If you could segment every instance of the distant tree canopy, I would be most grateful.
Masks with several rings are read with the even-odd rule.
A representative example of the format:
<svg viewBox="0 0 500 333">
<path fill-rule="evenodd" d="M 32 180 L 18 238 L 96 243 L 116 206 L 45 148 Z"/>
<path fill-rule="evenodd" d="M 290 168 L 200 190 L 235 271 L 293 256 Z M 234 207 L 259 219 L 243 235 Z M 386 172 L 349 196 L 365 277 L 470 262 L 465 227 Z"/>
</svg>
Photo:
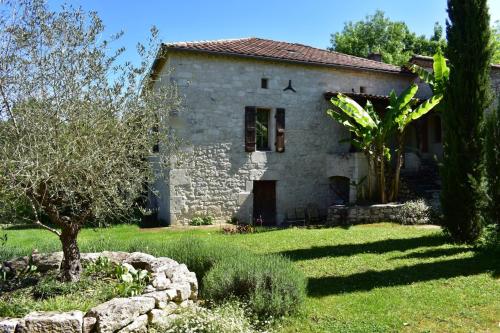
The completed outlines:
<svg viewBox="0 0 500 333">
<path fill-rule="evenodd" d="M 406 64 L 413 54 L 433 56 L 439 48 L 443 49 L 447 46 L 443 34 L 443 27 L 436 21 L 433 34 L 429 39 L 424 35 L 417 36 L 415 33 L 410 31 L 406 23 L 399 21 L 392 21 L 387 17 L 383 11 L 377 10 L 374 15 L 369 15 L 362 21 L 345 23 L 343 31 L 331 35 L 331 45 L 330 50 L 363 57 L 367 57 L 371 53 L 380 53 L 384 62 L 399 65 Z"/>
<path fill-rule="evenodd" d="M 500 64 L 500 20 L 496 20 L 494 27 L 492 28 L 492 32 L 493 54 L 492 63 L 496 64 Z"/>
</svg>

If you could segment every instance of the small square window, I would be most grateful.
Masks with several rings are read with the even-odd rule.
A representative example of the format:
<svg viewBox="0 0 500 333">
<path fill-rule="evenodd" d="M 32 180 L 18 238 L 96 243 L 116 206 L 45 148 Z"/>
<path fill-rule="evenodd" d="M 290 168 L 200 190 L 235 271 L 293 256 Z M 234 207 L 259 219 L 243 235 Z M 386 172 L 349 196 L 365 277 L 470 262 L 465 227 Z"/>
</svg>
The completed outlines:
<svg viewBox="0 0 500 333">
<path fill-rule="evenodd" d="M 264 89 L 268 89 L 268 79 L 266 78 L 262 78 L 261 81 L 261 88 Z"/>
</svg>

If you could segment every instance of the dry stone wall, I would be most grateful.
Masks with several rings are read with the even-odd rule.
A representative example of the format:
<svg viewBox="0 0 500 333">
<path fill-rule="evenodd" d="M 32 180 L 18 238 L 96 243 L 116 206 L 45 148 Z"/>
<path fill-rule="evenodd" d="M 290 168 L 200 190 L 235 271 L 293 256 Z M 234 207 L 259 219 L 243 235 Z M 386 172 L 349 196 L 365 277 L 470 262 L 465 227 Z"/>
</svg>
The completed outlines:
<svg viewBox="0 0 500 333">
<path fill-rule="evenodd" d="M 85 314 L 81 311 L 63 312 L 31 312 L 23 318 L 0 318 L 0 333 L 39 333 L 43 332 L 66 333 L 126 333 L 133 332 L 137 333 L 146 332 L 149 325 L 167 322 L 177 315 L 173 312 L 179 307 L 192 306 L 198 297 L 198 284 L 195 273 L 189 271 L 186 266 L 166 257 L 156 257 L 140 252 L 129 253 L 104 251 L 99 253 L 82 253 L 82 262 L 94 262 L 100 257 L 106 257 L 112 262 L 117 264 L 130 265 L 137 269 L 144 269 L 151 273 L 152 279 L 142 295 L 133 297 L 121 298 L 115 298 L 93 308 Z M 48 254 L 36 254 L 32 256 L 32 262 L 42 272 L 58 268 L 62 259 L 62 252 Z M 15 271 L 22 271 L 28 266 L 30 257 L 21 257 L 3 263 L 3 267 Z"/>
<path fill-rule="evenodd" d="M 378 205 L 362 206 L 356 206 L 334 205 L 328 208 L 327 224 L 333 226 L 358 224 L 363 223 L 392 222 L 401 222 L 400 218 L 401 216 L 400 211 L 404 204 L 376 204 Z"/>
</svg>

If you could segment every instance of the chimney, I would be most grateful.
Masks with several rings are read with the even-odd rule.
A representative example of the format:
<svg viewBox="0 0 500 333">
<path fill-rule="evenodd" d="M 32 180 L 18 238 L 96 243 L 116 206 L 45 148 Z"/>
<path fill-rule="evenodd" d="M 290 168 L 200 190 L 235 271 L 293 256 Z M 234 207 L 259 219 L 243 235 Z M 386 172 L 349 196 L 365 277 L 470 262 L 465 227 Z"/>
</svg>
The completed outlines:
<svg viewBox="0 0 500 333">
<path fill-rule="evenodd" d="M 377 53 L 373 52 L 375 53 L 370 53 L 367 58 L 371 60 L 378 61 L 378 62 L 382 62 L 382 55 L 379 53 Z"/>
</svg>

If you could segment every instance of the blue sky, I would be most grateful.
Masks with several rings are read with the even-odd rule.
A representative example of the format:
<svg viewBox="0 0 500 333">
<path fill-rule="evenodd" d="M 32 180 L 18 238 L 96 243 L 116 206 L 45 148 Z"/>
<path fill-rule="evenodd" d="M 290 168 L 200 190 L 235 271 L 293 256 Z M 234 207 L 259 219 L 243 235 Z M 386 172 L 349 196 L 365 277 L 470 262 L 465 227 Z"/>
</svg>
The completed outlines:
<svg viewBox="0 0 500 333">
<path fill-rule="evenodd" d="M 125 56 L 128 60 L 135 60 L 134 46 L 139 41 L 146 41 L 151 24 L 159 28 L 162 41 L 183 41 L 234 38 L 251 36 L 299 43 L 324 48 L 330 45 L 330 33 L 341 31 L 346 21 L 356 21 L 364 18 L 368 14 L 373 14 L 376 9 L 381 9 L 393 20 L 401 20 L 407 23 L 410 29 L 418 34 L 431 35 L 435 21 L 444 25 L 446 18 L 446 0 L 420 0 L 416 1 L 404 0 L 311 0 L 307 1 L 289 0 L 225 0 L 149 0 L 70 0 L 69 3 L 82 7 L 87 10 L 96 10 L 106 25 L 106 34 L 111 34 L 122 30 L 126 33 L 119 43 L 127 49 Z M 491 21 L 500 20 L 500 0 L 489 0 Z M 54 9 L 58 8 L 62 0 L 49 0 L 50 6 Z"/>
</svg>

